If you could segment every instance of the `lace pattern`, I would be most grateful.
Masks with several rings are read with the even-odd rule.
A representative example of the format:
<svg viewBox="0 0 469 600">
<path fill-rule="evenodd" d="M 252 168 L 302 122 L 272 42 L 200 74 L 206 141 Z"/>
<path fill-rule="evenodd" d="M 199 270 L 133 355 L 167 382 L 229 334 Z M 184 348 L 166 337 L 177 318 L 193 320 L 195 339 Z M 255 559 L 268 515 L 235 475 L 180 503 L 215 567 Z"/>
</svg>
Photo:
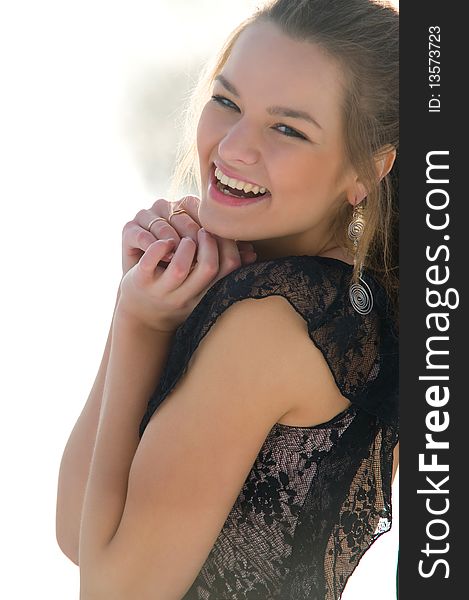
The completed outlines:
<svg viewBox="0 0 469 600">
<path fill-rule="evenodd" d="M 387 300 L 383 290 L 370 276 L 366 275 L 375 300 L 374 309 L 366 316 L 356 313 L 348 301 L 348 287 L 353 267 L 335 259 L 308 256 L 291 256 L 242 266 L 214 284 L 175 334 L 165 368 L 140 425 L 140 436 L 151 417 L 188 368 L 191 356 L 220 314 L 239 299 L 283 295 L 306 322 L 311 340 L 323 353 L 341 393 L 353 404 L 329 422 L 309 428 L 276 424 L 269 433 L 230 513 L 200 572 L 183 600 L 269 600 L 339 600 L 348 578 L 364 553 L 379 536 L 391 528 L 391 490 L 392 452 L 398 438 L 397 401 L 398 371 L 398 340 L 388 316 Z"/>
<path fill-rule="evenodd" d="M 291 568 L 279 598 L 299 600 L 336 600 L 340 598 L 348 578 L 365 552 L 380 535 L 391 528 L 391 499 L 392 451 L 397 440 L 393 426 L 381 425 L 377 418 L 359 409 L 353 422 L 321 464 L 315 480 L 304 503 L 295 534 L 295 548 L 291 560 Z M 379 524 L 381 531 L 377 532 Z"/>
<path fill-rule="evenodd" d="M 226 598 L 231 600 L 277 598 L 283 581 L 289 570 L 288 563 L 292 550 L 296 525 L 306 497 L 316 475 L 319 464 L 354 418 L 355 407 L 341 413 L 325 427 L 298 428 L 276 424 L 268 435 L 238 498 L 201 572 L 184 599 L 195 598 L 210 600 Z"/>
</svg>

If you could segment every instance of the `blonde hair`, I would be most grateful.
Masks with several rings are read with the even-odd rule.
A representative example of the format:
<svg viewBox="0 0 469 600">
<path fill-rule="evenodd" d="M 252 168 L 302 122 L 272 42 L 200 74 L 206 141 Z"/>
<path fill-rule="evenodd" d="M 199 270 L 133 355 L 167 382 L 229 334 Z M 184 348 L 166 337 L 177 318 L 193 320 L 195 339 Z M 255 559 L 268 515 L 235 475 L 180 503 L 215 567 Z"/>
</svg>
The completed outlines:
<svg viewBox="0 0 469 600">
<path fill-rule="evenodd" d="M 201 191 L 200 173 L 198 167 L 196 136 L 197 125 L 202 109 L 209 99 L 214 79 L 225 65 L 240 34 L 253 23 L 266 22 L 275 24 L 283 33 L 299 41 L 307 41 L 318 45 L 341 66 L 346 81 L 343 108 L 343 126 L 345 163 L 353 166 L 368 192 L 363 204 L 365 227 L 357 249 L 353 280 L 357 281 L 360 264 L 370 270 L 386 289 L 396 321 L 398 316 L 398 215 L 396 179 L 392 172 L 379 180 L 375 163 L 383 153 L 391 148 L 398 150 L 399 120 L 399 14 L 389 3 L 375 0 L 274 0 L 267 3 L 233 30 L 213 62 L 205 66 L 191 95 L 189 105 L 185 113 L 183 138 L 178 150 L 170 191 L 171 197 L 187 194 L 187 189 Z M 349 202 L 345 202 L 336 216 L 334 236 L 337 244 L 350 251 L 354 248 L 347 236 L 347 228 L 352 216 L 353 209 Z"/>
</svg>

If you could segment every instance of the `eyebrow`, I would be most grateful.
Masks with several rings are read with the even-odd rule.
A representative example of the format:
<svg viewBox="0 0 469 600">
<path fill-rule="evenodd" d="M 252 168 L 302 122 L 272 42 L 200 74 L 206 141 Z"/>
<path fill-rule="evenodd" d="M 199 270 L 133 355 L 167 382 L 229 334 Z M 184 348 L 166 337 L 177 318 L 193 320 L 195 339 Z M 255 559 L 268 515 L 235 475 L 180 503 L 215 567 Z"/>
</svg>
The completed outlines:
<svg viewBox="0 0 469 600">
<path fill-rule="evenodd" d="M 275 105 L 277 106 L 271 106 L 266 109 L 270 115 L 278 115 L 293 118 L 302 119 L 314 125 L 322 130 L 321 125 L 306 111 Z M 239 98 L 240 95 L 235 86 L 222 75 L 220 74 L 215 77 L 214 81 L 218 81 L 232 94 Z"/>
</svg>

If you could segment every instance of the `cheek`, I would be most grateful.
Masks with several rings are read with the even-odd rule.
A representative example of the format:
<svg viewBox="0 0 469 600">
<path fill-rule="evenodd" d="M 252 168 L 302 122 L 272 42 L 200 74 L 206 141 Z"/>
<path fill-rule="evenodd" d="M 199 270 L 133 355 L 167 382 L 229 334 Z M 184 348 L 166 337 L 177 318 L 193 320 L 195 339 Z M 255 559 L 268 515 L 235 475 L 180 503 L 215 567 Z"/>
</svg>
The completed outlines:
<svg viewBox="0 0 469 600">
<path fill-rule="evenodd" d="M 273 181 L 273 189 L 277 191 L 276 199 L 281 210 L 287 205 L 295 208 L 290 214 L 295 215 L 302 214 L 302 220 L 307 214 L 311 218 L 319 218 L 330 209 L 331 204 L 337 195 L 337 186 L 335 182 L 335 159 L 328 153 L 317 150 L 308 149 L 305 153 L 297 152 L 291 154 L 291 156 L 283 155 L 282 160 L 275 161 L 275 165 L 271 172 L 276 177 Z"/>
<path fill-rule="evenodd" d="M 204 155 L 207 145 L 207 139 L 208 135 L 207 130 L 208 123 L 206 111 L 206 108 L 204 108 L 200 116 L 197 128 L 196 136 L 197 146 L 198 152 L 200 156 Z"/>
<path fill-rule="evenodd" d="M 296 160 L 289 170 L 289 182 L 299 191 L 301 190 L 311 196 L 316 196 L 329 195 L 335 187 L 336 171 L 336 157 L 329 153 L 318 150 Z"/>
<path fill-rule="evenodd" d="M 289 155 L 283 155 L 280 160 L 276 160 L 272 173 L 275 174 L 275 178 L 278 183 L 273 188 L 286 193 L 293 193 L 292 200 L 297 199 L 299 200 L 306 195 L 311 196 L 315 189 L 321 188 L 321 180 L 324 176 L 320 163 L 310 152 L 306 152 L 302 157 L 302 152 L 294 152 Z"/>
<path fill-rule="evenodd" d="M 215 116 L 214 117 L 212 108 L 209 104 L 204 107 L 200 116 L 197 131 L 197 146 L 200 156 L 206 156 L 211 152 L 213 148 L 219 141 L 221 133 L 220 132 L 220 127 Z"/>
</svg>

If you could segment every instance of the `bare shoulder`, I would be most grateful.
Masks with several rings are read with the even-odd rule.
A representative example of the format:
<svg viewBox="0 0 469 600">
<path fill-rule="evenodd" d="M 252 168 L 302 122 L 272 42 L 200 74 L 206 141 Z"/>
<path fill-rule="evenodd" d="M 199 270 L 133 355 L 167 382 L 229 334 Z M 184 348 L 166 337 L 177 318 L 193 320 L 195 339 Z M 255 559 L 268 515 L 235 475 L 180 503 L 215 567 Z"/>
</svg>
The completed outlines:
<svg viewBox="0 0 469 600">
<path fill-rule="evenodd" d="M 248 385 L 244 393 L 249 394 L 249 388 L 257 394 L 257 401 L 262 410 L 275 411 L 278 415 L 277 422 L 288 425 L 309 426 L 327 421 L 350 405 L 350 401 L 341 394 L 323 355 L 311 339 L 306 322 L 287 299 L 280 295 L 272 295 L 261 299 L 247 298 L 236 302 L 223 312 L 212 327 L 210 334 L 205 337 L 191 359 L 191 364 L 198 364 L 201 377 L 215 377 L 226 384 L 243 381 Z M 226 360 L 220 362 L 213 358 L 220 352 L 226 353 Z M 215 370 L 215 363 L 220 367 L 220 373 Z"/>
<path fill-rule="evenodd" d="M 297 354 L 301 352 L 301 344 L 307 344 L 309 339 L 305 321 L 283 296 L 269 296 L 261 299 L 248 298 L 235 302 L 218 317 L 193 354 L 189 363 L 188 377 L 195 383 L 195 377 L 221 383 L 220 392 L 228 386 L 241 387 L 240 392 L 247 397 L 256 397 L 256 403 L 263 411 L 267 410 L 281 418 L 292 406 L 290 387 L 299 374 L 296 361 Z"/>
</svg>

